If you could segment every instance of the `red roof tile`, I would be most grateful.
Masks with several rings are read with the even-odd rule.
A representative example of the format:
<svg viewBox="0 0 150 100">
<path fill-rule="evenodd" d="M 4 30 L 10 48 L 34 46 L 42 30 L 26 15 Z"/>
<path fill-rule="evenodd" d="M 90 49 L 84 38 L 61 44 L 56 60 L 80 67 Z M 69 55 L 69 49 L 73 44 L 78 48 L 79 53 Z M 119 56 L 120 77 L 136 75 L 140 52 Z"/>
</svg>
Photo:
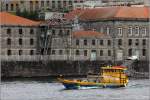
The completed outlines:
<svg viewBox="0 0 150 100">
<path fill-rule="evenodd" d="M 13 25 L 26 26 L 35 26 L 39 24 L 39 22 L 30 20 L 25 18 L 10 14 L 11 13 L 4 12 L 0 12 L 0 25 Z"/>
<path fill-rule="evenodd" d="M 73 19 L 76 15 L 80 18 L 79 19 L 84 21 L 85 19 L 85 21 L 88 20 L 96 20 L 107 19 L 105 20 L 110 19 L 139 19 L 137 18 L 142 19 L 148 19 L 150 14 L 150 7 L 131 7 L 124 6 L 120 7 L 107 7 L 97 8 L 89 9 L 75 10 L 71 12 L 70 12 L 64 16 L 68 19 Z"/>
<path fill-rule="evenodd" d="M 73 33 L 73 37 L 77 37 L 75 38 L 82 37 L 99 37 L 105 35 L 99 32 L 93 31 L 85 31 L 79 30 L 81 31 L 76 31 Z"/>
</svg>

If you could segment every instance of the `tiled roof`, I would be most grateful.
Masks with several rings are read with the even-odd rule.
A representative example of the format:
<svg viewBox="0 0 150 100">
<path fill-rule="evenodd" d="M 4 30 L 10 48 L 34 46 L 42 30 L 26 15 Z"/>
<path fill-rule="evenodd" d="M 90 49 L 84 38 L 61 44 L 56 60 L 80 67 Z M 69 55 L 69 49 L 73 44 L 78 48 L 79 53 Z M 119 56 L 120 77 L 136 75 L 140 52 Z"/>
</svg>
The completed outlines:
<svg viewBox="0 0 150 100">
<path fill-rule="evenodd" d="M 71 19 L 75 18 L 76 14 L 79 18 L 79 19 L 84 21 L 89 20 L 99 20 L 103 19 L 107 20 L 112 19 L 148 19 L 150 14 L 150 7 L 131 7 L 123 6 L 121 7 L 107 7 L 97 8 L 89 9 L 75 10 L 71 12 L 70 12 L 67 14 L 65 16 L 66 19 Z"/>
<path fill-rule="evenodd" d="M 39 24 L 39 22 L 30 20 L 25 18 L 10 14 L 11 13 L 4 12 L 0 12 L 0 25 L 12 25 L 25 26 L 35 26 Z"/>
<path fill-rule="evenodd" d="M 73 37 L 79 38 L 82 37 L 99 37 L 105 35 L 99 32 L 93 31 L 88 31 L 80 30 L 78 31 L 73 32 Z"/>
</svg>

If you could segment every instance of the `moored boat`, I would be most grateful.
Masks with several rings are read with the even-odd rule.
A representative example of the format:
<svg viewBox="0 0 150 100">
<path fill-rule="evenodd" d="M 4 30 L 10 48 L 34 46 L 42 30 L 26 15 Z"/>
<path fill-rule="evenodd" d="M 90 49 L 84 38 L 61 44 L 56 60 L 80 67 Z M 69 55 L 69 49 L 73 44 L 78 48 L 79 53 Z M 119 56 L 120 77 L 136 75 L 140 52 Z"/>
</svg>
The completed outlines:
<svg viewBox="0 0 150 100">
<path fill-rule="evenodd" d="M 108 67 L 101 67 L 101 69 L 99 75 L 93 76 L 93 78 L 89 78 L 89 77 L 85 80 L 86 79 L 82 80 L 76 80 L 78 79 L 73 80 L 70 80 L 62 78 L 58 78 L 59 82 L 61 82 L 67 90 L 68 89 L 84 89 L 99 88 L 114 88 L 123 87 L 127 86 L 128 82 L 128 75 L 127 77 L 126 72 L 127 68 L 122 66 L 115 66 L 111 67 L 107 66 Z"/>
</svg>

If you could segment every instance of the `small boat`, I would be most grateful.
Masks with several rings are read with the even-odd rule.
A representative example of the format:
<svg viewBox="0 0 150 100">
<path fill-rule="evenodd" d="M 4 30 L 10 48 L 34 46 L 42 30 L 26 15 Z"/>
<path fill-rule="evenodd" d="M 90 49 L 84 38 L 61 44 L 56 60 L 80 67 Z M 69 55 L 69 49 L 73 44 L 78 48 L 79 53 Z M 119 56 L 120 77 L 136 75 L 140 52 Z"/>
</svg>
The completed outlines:
<svg viewBox="0 0 150 100">
<path fill-rule="evenodd" d="M 59 82 L 61 82 L 67 90 L 68 89 L 88 89 L 103 88 L 114 88 L 123 87 L 127 86 L 128 82 L 128 77 L 126 73 L 127 68 L 123 66 L 114 66 L 112 67 L 108 66 L 106 67 L 101 67 L 101 69 L 99 75 L 89 75 L 85 81 L 85 79 L 83 80 L 79 80 L 75 79 L 71 80 L 62 78 L 58 78 Z"/>
</svg>

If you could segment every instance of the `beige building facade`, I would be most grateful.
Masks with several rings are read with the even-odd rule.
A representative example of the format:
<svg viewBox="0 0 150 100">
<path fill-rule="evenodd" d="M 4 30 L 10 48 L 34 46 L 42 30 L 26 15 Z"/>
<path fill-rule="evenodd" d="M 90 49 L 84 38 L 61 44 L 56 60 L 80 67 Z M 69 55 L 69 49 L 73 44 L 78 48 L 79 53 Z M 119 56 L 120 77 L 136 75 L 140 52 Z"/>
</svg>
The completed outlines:
<svg viewBox="0 0 150 100">
<path fill-rule="evenodd" d="M 149 8 L 147 7 L 115 7 L 111 8 L 107 7 L 109 8 L 97 8 L 90 10 L 81 11 L 81 13 L 77 13 L 77 11 L 70 12 L 69 14 L 65 16 L 66 18 L 71 20 L 76 16 L 78 16 L 79 20 L 79 26 L 82 28 L 78 30 L 74 30 L 74 25 L 72 25 L 72 32 L 68 38 L 71 42 L 68 42 L 72 44 L 66 49 L 70 49 L 69 54 L 65 54 L 65 52 L 66 48 L 65 48 L 63 40 L 64 40 L 63 35 L 61 36 L 57 35 L 56 37 L 53 37 L 51 43 L 52 43 L 50 53 L 51 51 L 51 57 L 49 57 L 53 60 L 67 60 L 67 57 L 70 57 L 70 60 L 90 60 L 94 59 L 100 61 L 98 60 L 114 61 L 112 60 L 120 61 L 124 60 L 131 56 L 136 55 L 138 56 L 141 61 L 148 61 L 149 59 L 149 31 L 149 12 Z M 55 29 L 54 27 L 49 29 L 50 32 L 56 32 L 56 34 L 63 34 L 62 29 L 56 27 Z M 105 35 L 96 36 L 95 38 L 95 33 L 99 34 L 103 34 Z M 74 34 L 78 34 L 78 36 L 74 38 Z M 140 11 L 138 14 L 136 10 Z M 129 12 L 130 10 L 130 15 L 126 12 Z M 147 13 L 143 14 L 141 14 L 145 12 L 146 11 Z M 103 17 L 106 16 L 107 18 Z M 113 12 L 115 13 L 110 13 Z M 90 31 L 91 33 L 88 32 Z"/>
<path fill-rule="evenodd" d="M 86 0 L 3 0 L 1 1 L 2 3 L 2 10 L 5 11 L 11 12 L 15 12 L 19 9 L 21 11 L 25 10 L 30 11 L 62 11 L 64 10 L 65 12 L 65 8 L 67 10 L 72 10 L 74 2 L 75 3 L 81 3 L 85 1 Z"/>
<path fill-rule="evenodd" d="M 37 42 L 38 22 L 33 21 L 20 17 L 13 15 L 10 14 L 5 12 L 1 12 L 0 14 L 1 22 L 0 24 L 1 28 L 0 35 L 1 33 L 1 56 L 2 60 L 15 60 L 13 61 L 22 60 L 27 60 L 33 57 L 29 57 L 37 54 Z"/>
</svg>

